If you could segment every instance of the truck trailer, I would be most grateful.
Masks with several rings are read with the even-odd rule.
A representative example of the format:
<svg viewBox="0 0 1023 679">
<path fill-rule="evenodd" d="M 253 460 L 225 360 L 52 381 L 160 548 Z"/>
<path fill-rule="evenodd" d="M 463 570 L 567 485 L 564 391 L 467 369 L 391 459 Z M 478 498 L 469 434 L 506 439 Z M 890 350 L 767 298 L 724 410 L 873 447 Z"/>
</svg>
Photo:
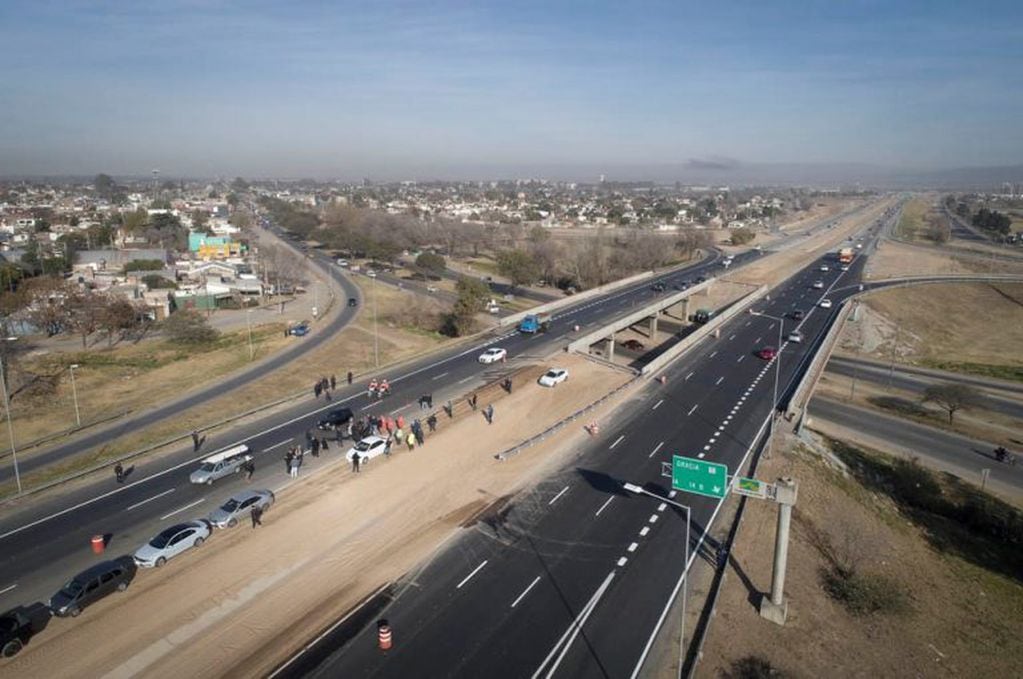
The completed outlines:
<svg viewBox="0 0 1023 679">
<path fill-rule="evenodd" d="M 534 334 L 540 332 L 546 332 L 549 327 L 551 320 L 551 314 L 531 314 L 524 317 L 520 323 L 519 327 L 519 331 L 523 333 Z"/>
</svg>

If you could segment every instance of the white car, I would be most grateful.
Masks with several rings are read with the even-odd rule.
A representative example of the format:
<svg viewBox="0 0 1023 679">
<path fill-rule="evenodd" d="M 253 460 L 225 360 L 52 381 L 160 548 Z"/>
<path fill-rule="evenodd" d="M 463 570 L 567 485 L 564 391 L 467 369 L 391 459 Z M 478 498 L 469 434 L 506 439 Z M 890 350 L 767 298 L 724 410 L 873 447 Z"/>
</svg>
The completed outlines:
<svg viewBox="0 0 1023 679">
<path fill-rule="evenodd" d="M 432 293 L 434 293 L 438 291 L 437 287 L 432 285 L 428 285 L 426 288 L 427 292 Z"/>
<path fill-rule="evenodd" d="M 803 334 L 799 331 L 793 331 L 787 337 L 788 341 L 796 343 L 802 343 L 804 338 Z"/>
<path fill-rule="evenodd" d="M 369 436 L 362 439 L 354 446 L 347 451 L 346 455 L 346 459 L 351 462 L 355 453 L 358 452 L 360 459 L 360 464 L 374 457 L 384 454 L 386 448 L 387 440 L 378 436 Z"/>
<path fill-rule="evenodd" d="M 822 308 L 828 309 L 832 308 L 832 301 L 829 299 L 824 299 L 820 301 L 819 306 Z"/>
<path fill-rule="evenodd" d="M 552 387 L 567 380 L 568 376 L 568 372 L 566 369 L 556 368 L 552 368 L 539 378 L 538 382 L 541 386 Z"/>
<path fill-rule="evenodd" d="M 162 531 L 134 553 L 133 558 L 138 567 L 161 567 L 171 558 L 191 548 L 200 546 L 212 533 L 211 523 L 203 519 L 174 525 Z"/>
<path fill-rule="evenodd" d="M 843 272 L 848 272 L 849 270 L 849 266 L 847 265 L 842 265 L 839 269 Z"/>
<path fill-rule="evenodd" d="M 821 265 L 819 269 L 822 272 L 827 272 L 830 270 L 829 269 L 828 265 L 824 264 L 826 265 Z"/>
<path fill-rule="evenodd" d="M 484 351 L 478 358 L 478 362 L 484 364 L 489 364 L 501 361 L 506 360 L 507 356 L 507 349 L 496 347 L 491 347 Z"/>
<path fill-rule="evenodd" d="M 348 265 L 348 261 L 340 258 L 336 260 L 337 265 L 341 267 L 347 267 Z"/>
<path fill-rule="evenodd" d="M 365 272 L 365 275 L 371 278 L 376 278 L 377 276 L 377 272 L 371 269 L 367 269 Z"/>
<path fill-rule="evenodd" d="M 813 290 L 814 289 L 823 289 L 824 285 L 825 284 L 821 281 L 815 281 L 812 285 Z"/>
</svg>

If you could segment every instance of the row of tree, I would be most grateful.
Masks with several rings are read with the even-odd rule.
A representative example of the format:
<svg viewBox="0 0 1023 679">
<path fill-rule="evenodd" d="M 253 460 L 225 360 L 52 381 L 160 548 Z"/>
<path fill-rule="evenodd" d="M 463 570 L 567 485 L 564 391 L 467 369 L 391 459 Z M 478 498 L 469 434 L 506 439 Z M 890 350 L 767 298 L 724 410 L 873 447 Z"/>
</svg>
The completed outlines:
<svg viewBox="0 0 1023 679">
<path fill-rule="evenodd" d="M 1011 231 L 1011 226 L 1012 222 L 1011 218 L 1000 212 L 990 210 L 986 208 L 980 208 L 976 214 L 972 217 L 972 224 L 977 227 L 994 233 L 1001 236 L 1007 236 Z"/>
</svg>

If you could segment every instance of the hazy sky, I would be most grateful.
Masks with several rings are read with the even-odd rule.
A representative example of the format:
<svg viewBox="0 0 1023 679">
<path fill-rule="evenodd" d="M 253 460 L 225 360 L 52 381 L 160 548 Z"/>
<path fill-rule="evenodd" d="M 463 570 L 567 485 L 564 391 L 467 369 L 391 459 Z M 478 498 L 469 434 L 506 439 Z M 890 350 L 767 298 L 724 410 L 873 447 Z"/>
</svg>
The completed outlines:
<svg viewBox="0 0 1023 679">
<path fill-rule="evenodd" d="M 0 15 L 0 174 L 92 173 L 142 174 L 159 167 L 164 175 L 320 176 L 397 178 L 542 166 L 616 167 L 710 160 L 727 163 L 850 162 L 926 168 L 1023 163 L 1023 2 L 859 1 L 714 3 L 710 2 L 469 2 L 461 3 L 220 0 L 88 2 L 84 1 L 2 0 Z"/>
</svg>

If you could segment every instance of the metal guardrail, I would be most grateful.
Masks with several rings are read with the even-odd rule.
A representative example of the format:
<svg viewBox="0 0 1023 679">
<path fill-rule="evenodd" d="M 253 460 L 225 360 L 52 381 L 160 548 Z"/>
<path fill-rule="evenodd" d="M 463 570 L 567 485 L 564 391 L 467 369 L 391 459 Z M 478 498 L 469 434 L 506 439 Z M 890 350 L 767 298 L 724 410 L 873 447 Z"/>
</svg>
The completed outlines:
<svg viewBox="0 0 1023 679">
<path fill-rule="evenodd" d="M 797 413 L 802 413 L 805 409 L 805 405 L 824 371 L 824 367 L 829 359 L 847 318 L 852 309 L 848 302 L 843 302 L 841 308 L 835 317 L 830 328 L 818 348 L 812 360 L 794 389 L 788 401 L 785 414 L 787 418 Z"/>
</svg>

